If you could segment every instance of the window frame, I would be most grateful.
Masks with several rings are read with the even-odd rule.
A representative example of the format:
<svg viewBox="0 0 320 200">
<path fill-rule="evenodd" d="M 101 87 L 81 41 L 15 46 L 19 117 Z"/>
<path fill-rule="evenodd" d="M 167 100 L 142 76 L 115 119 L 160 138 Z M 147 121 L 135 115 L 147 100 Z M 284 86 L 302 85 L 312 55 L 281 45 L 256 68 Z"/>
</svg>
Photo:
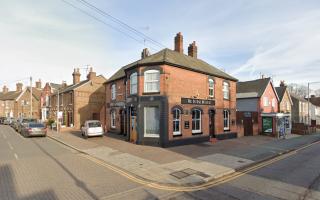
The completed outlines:
<svg viewBox="0 0 320 200">
<path fill-rule="evenodd" d="M 146 106 L 143 111 L 144 113 L 144 137 L 155 138 L 160 138 L 160 118 L 158 122 L 159 128 L 158 132 L 159 130 L 159 133 L 157 134 L 152 134 L 146 133 L 146 113 L 148 108 L 157 108 L 159 113 L 160 113 L 160 109 L 159 111 L 160 108 L 157 106 Z"/>
<path fill-rule="evenodd" d="M 135 72 L 131 74 L 130 77 L 130 95 L 133 95 L 138 93 L 138 77 L 137 72 Z M 135 89 L 135 91 L 133 91 L 133 87 L 134 85 L 136 86 Z M 133 83 L 133 79 L 135 76 L 135 83 Z"/>
<path fill-rule="evenodd" d="M 263 105 L 264 107 L 268 107 L 269 105 L 269 98 L 265 96 L 263 98 Z"/>
<path fill-rule="evenodd" d="M 223 93 L 223 99 L 225 100 L 229 100 L 230 98 L 230 84 L 228 82 L 224 81 L 223 84 L 223 89 L 222 87 Z"/>
<path fill-rule="evenodd" d="M 112 110 L 110 114 L 112 116 L 110 118 L 111 128 L 114 128 L 112 129 L 116 128 L 116 114 L 115 110 Z"/>
<path fill-rule="evenodd" d="M 160 70 L 154 70 L 150 69 L 152 70 L 148 70 L 144 72 L 144 93 L 156 93 L 160 92 Z M 155 90 L 147 90 L 147 84 L 150 83 L 157 83 L 157 88 L 159 89 Z M 157 73 L 158 77 L 157 80 L 147 80 L 147 78 L 145 78 L 149 75 L 147 74 L 155 74 L 153 73 Z"/>
<path fill-rule="evenodd" d="M 114 82 L 111 86 L 111 100 L 116 100 L 116 85 Z"/>
<path fill-rule="evenodd" d="M 176 108 L 174 108 L 172 112 L 173 118 L 172 123 L 173 121 L 173 136 L 177 136 L 182 135 L 181 128 L 181 115 L 182 111 L 180 109 Z M 179 131 L 175 131 L 175 122 L 178 122 L 179 124 Z M 177 111 L 179 114 L 179 118 L 176 118 L 175 115 Z"/>
<path fill-rule="evenodd" d="M 223 119 L 224 131 L 230 131 L 230 111 L 228 110 L 223 110 Z M 225 124 L 226 120 L 228 122 Z M 227 126 L 224 125 L 226 125 L 227 123 Z"/>
<path fill-rule="evenodd" d="M 213 79 L 211 78 L 209 78 L 208 83 L 209 84 L 208 87 L 209 92 L 208 96 L 211 98 L 214 98 L 215 94 L 214 90 L 215 88 L 215 83 Z M 212 95 L 210 94 L 211 92 L 212 90 Z M 212 82 L 212 87 L 211 85 Z"/>
<path fill-rule="evenodd" d="M 192 117 L 192 134 L 198 134 L 202 132 L 202 123 L 201 125 L 202 121 L 202 111 L 199 109 L 193 109 L 191 113 Z M 199 112 L 199 119 L 194 119 L 193 117 L 193 112 Z M 199 129 L 194 129 L 196 126 L 195 127 L 193 126 L 194 122 L 193 124 L 194 120 L 196 124 L 197 120 L 199 123 Z M 195 117 L 196 115 L 196 114 L 194 115 Z"/>
</svg>

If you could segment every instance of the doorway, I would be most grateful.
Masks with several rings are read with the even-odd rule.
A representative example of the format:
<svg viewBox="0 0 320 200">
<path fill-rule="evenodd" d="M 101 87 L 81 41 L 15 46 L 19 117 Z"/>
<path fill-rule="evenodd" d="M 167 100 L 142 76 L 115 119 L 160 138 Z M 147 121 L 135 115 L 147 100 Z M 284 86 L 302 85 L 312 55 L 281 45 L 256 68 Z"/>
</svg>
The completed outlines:
<svg viewBox="0 0 320 200">
<path fill-rule="evenodd" d="M 130 107 L 129 110 L 129 117 L 130 115 L 129 120 L 130 124 L 129 131 L 130 137 L 129 141 L 135 143 L 136 143 L 137 139 L 136 122 L 137 121 L 136 118 L 137 117 L 136 108 L 134 107 Z"/>
<path fill-rule="evenodd" d="M 211 138 L 215 138 L 215 110 L 209 110 L 209 132 L 211 133 L 209 133 Z"/>
<path fill-rule="evenodd" d="M 250 112 L 246 112 L 245 111 L 243 120 L 244 132 L 244 136 L 253 136 L 253 122 L 252 113 Z"/>
</svg>

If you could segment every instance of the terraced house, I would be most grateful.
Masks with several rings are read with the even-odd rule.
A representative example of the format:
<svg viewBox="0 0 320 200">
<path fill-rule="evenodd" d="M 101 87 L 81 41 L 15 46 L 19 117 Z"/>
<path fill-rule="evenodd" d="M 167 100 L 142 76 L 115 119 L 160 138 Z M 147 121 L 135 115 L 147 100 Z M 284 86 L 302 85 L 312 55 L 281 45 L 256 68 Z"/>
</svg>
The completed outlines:
<svg viewBox="0 0 320 200">
<path fill-rule="evenodd" d="M 81 75 L 78 67 L 72 74 L 73 78 L 73 84 L 68 86 L 64 81 L 60 88 L 56 89 L 55 93 L 52 94 L 49 99 L 49 114 L 51 119 L 57 119 L 58 101 L 59 103 L 59 112 L 62 112 L 59 120 L 62 128 L 70 127 L 76 129 L 80 129 L 81 125 L 87 120 L 100 120 L 100 112 L 105 103 L 105 90 L 103 84 L 107 79 L 101 75 L 97 76 L 91 67 L 85 80 L 80 81 Z M 58 99 L 58 94 L 59 96 L 59 102 Z"/>
<path fill-rule="evenodd" d="M 129 141 L 139 144 L 167 146 L 209 141 L 210 137 L 220 139 L 236 137 L 236 128 L 235 124 L 236 116 L 236 83 L 237 79 L 198 58 L 197 55 L 197 47 L 195 42 L 189 45 L 188 50 L 188 55 L 183 54 L 183 37 L 180 32 L 175 36 L 174 50 L 164 49 L 150 56 L 148 49 L 144 49 L 139 60 L 125 66 L 118 70 L 106 83 L 106 128 L 108 132 L 122 134 Z"/>
</svg>

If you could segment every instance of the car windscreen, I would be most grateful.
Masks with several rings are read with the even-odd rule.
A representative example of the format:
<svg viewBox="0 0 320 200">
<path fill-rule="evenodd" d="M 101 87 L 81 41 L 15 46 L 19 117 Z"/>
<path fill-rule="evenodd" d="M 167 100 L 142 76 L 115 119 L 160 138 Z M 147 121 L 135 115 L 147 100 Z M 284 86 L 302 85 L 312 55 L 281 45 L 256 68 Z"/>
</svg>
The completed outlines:
<svg viewBox="0 0 320 200">
<path fill-rule="evenodd" d="M 99 122 L 89 122 L 88 124 L 89 128 L 100 127 L 101 127 L 101 123 Z"/>
<path fill-rule="evenodd" d="M 22 123 L 35 123 L 38 121 L 35 119 L 24 119 L 23 118 Z"/>
<path fill-rule="evenodd" d="M 29 128 L 44 128 L 45 127 L 44 124 L 38 123 L 30 123 L 29 126 Z"/>
</svg>

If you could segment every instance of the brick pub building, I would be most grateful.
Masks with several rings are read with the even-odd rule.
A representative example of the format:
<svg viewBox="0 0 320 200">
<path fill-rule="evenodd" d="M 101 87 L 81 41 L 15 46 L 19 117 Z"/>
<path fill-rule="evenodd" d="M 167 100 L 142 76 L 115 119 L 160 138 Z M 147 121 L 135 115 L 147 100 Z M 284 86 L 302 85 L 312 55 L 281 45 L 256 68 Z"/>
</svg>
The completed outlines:
<svg viewBox="0 0 320 200">
<path fill-rule="evenodd" d="M 108 132 L 122 134 L 127 140 L 138 144 L 168 146 L 200 142 L 209 141 L 210 136 L 218 139 L 222 139 L 236 137 L 236 83 L 237 79 L 197 58 L 197 46 L 194 42 L 188 46 L 188 55 L 183 54 L 183 36 L 179 32 L 175 38 L 175 45 L 174 51 L 169 49 L 164 49 L 150 56 L 147 49 L 143 50 L 141 59 L 123 67 L 112 76 L 106 83 L 106 128 Z"/>
</svg>

